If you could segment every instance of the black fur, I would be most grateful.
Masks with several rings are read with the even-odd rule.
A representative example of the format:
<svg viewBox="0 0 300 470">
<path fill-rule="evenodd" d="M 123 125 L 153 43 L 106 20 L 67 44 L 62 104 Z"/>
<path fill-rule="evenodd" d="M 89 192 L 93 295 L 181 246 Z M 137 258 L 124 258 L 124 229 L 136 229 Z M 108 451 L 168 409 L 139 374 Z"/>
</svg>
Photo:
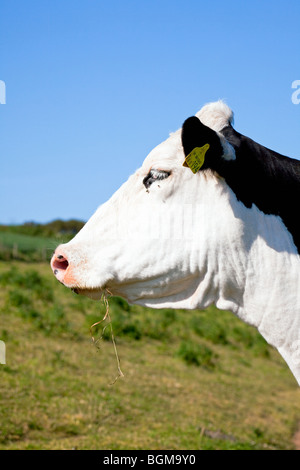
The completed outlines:
<svg viewBox="0 0 300 470">
<path fill-rule="evenodd" d="M 257 143 L 236 131 L 229 125 L 220 132 L 234 148 L 236 156 L 236 160 L 225 160 L 220 152 L 221 143 L 217 133 L 202 124 L 198 118 L 193 117 L 191 124 L 188 119 L 184 124 L 182 134 L 182 140 L 185 153 L 193 146 L 196 141 L 212 144 L 205 158 L 205 163 L 200 171 L 209 168 L 217 172 L 226 182 L 234 192 L 236 196 L 248 209 L 254 204 L 266 214 L 272 214 L 280 216 L 291 235 L 300 254 L 300 225 L 298 219 L 298 205 L 300 201 L 300 161 L 279 154 Z M 214 147 L 215 141 L 212 137 L 212 132 L 219 143 Z M 197 128 L 201 135 L 196 138 L 195 133 Z M 196 125 L 195 118 L 199 121 L 200 125 Z"/>
<path fill-rule="evenodd" d="M 211 165 L 215 166 L 216 161 L 220 159 L 223 153 L 223 149 L 221 145 L 220 140 L 217 134 L 211 129 L 203 124 L 197 117 L 194 116 L 187 119 L 184 123 L 182 129 L 182 144 L 184 149 L 185 157 L 196 147 L 201 147 L 209 142 L 210 147 L 206 153 L 204 163 L 202 169 L 208 168 Z"/>
</svg>

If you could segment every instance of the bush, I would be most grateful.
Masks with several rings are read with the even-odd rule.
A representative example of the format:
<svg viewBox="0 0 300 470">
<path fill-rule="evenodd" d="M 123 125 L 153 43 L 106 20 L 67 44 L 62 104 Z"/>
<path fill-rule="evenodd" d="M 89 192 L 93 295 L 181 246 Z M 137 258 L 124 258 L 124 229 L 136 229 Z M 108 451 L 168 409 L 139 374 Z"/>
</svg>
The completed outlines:
<svg viewBox="0 0 300 470">
<path fill-rule="evenodd" d="M 208 368 L 212 368 L 215 367 L 215 361 L 217 357 L 215 353 L 211 349 L 206 346 L 202 344 L 197 344 L 186 341 L 182 341 L 177 351 L 176 355 L 186 362 L 187 364 L 191 365 L 200 366 Z"/>
<path fill-rule="evenodd" d="M 19 286 L 22 281 L 23 277 L 23 276 L 15 266 L 12 266 L 9 271 L 4 271 L 4 272 L 0 274 L 0 285 L 3 286 L 8 286 L 6 285 L 15 286 Z"/>
<path fill-rule="evenodd" d="M 228 344 L 227 334 L 226 329 L 216 323 L 212 323 L 211 321 L 203 322 L 199 322 L 194 320 L 193 325 L 193 329 L 195 333 L 204 338 L 216 344 L 221 344 L 225 345 Z"/>
<path fill-rule="evenodd" d="M 225 345 L 229 343 L 227 331 L 221 322 L 220 315 L 209 314 L 201 311 L 202 312 L 197 313 L 192 317 L 191 326 L 195 333 L 201 337 L 206 339 L 216 344 L 221 344 Z"/>
<path fill-rule="evenodd" d="M 52 287 L 49 281 L 43 277 L 35 270 L 30 269 L 22 273 L 13 265 L 8 271 L 1 273 L 0 278 L 0 285 L 5 286 L 11 286 L 22 288 L 25 296 L 29 294 L 31 297 L 33 293 L 37 298 L 38 298 L 47 302 L 53 302 L 53 294 Z"/>
<path fill-rule="evenodd" d="M 238 344 L 241 344 L 248 349 L 252 349 L 255 355 L 266 357 L 270 357 L 270 351 L 268 343 L 265 340 L 254 328 L 245 328 L 243 324 L 240 326 L 236 326 L 233 330 L 233 336 L 235 340 Z"/>
<path fill-rule="evenodd" d="M 19 308 L 23 308 L 27 309 L 27 308 L 32 306 L 32 302 L 28 295 L 24 294 L 22 291 L 16 290 L 12 290 L 14 291 L 10 291 L 8 296 L 9 302 L 12 306 Z"/>
<path fill-rule="evenodd" d="M 45 311 L 39 314 L 35 322 L 36 326 L 43 331 L 46 335 L 53 334 L 57 334 L 66 332 L 70 331 L 70 326 L 66 318 L 64 310 L 62 306 L 58 305 L 54 305 Z"/>
<path fill-rule="evenodd" d="M 13 308 L 16 314 L 27 320 L 31 321 L 38 329 L 42 330 L 47 335 L 52 334 L 57 334 L 65 332 L 70 332 L 70 326 L 67 320 L 63 307 L 58 303 L 53 304 L 53 290 L 50 282 L 36 271 L 31 269 L 21 273 L 14 265 L 8 270 L 0 274 L 0 285 L 10 287 L 7 293 L 6 308 L 9 312 Z"/>
<path fill-rule="evenodd" d="M 139 340 L 142 336 L 142 330 L 138 321 L 132 319 L 126 314 L 116 309 L 110 313 L 112 326 L 113 330 L 115 336 L 125 336 L 135 340 Z M 85 324 L 90 330 L 92 325 L 94 325 L 91 332 L 93 337 L 100 339 L 107 340 L 111 340 L 111 332 L 110 327 L 107 327 L 109 320 L 101 321 L 104 316 L 93 314 L 86 316 Z"/>
</svg>

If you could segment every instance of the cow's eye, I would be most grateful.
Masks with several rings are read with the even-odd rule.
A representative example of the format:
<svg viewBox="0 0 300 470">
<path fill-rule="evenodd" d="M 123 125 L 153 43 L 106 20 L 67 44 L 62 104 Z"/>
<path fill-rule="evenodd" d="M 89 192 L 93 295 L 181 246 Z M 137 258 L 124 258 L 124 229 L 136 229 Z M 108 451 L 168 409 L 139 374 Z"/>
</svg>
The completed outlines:
<svg viewBox="0 0 300 470">
<path fill-rule="evenodd" d="M 162 180 L 166 178 L 170 175 L 170 172 L 159 170 L 151 169 L 147 176 L 143 179 L 143 183 L 147 190 L 149 188 L 154 181 Z"/>
</svg>

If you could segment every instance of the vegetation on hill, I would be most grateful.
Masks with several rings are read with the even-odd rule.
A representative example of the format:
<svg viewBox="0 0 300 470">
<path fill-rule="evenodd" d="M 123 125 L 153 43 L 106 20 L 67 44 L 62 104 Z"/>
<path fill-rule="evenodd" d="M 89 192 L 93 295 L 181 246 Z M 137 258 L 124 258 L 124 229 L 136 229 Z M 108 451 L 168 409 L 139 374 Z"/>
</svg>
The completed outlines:
<svg viewBox="0 0 300 470">
<path fill-rule="evenodd" d="M 256 331 L 228 312 L 220 312 L 213 306 L 205 311 L 155 310 L 129 305 L 121 298 L 109 298 L 109 311 L 119 360 L 124 377 L 119 377 L 117 357 L 112 343 L 111 326 L 106 320 L 90 329 L 92 325 L 102 320 L 106 311 L 105 304 L 76 295 L 57 282 L 46 263 L 15 262 L 0 262 L 0 338 L 6 344 L 6 364 L 0 364 L 0 449 L 225 449 L 292 449 L 294 433 L 300 418 L 299 387 L 278 353 L 268 345 Z"/>
<path fill-rule="evenodd" d="M 0 225 L 0 260 L 10 261 L 8 260 L 37 261 L 49 261 L 56 246 L 60 243 L 69 241 L 83 226 L 84 222 L 76 220 L 63 221 L 61 220 L 56 220 L 46 224 L 42 224 L 31 222 L 20 225 Z"/>
<path fill-rule="evenodd" d="M 256 330 L 243 323 L 229 312 L 221 312 L 212 306 L 205 311 L 155 310 L 129 305 L 120 297 L 109 298 L 109 316 L 103 321 L 106 311 L 106 304 L 75 295 L 56 281 L 49 267 L 49 260 L 57 244 L 71 239 L 84 224 L 78 221 L 55 221 L 45 225 L 30 223 L 19 226 L 0 226 L 0 340 L 6 343 L 6 364 L 0 364 L 0 449 L 240 449 L 294 449 L 293 436 L 300 420 L 299 388 L 289 369 L 277 352 L 265 342 Z M 120 367 L 125 376 L 120 377 Z"/>
<path fill-rule="evenodd" d="M 52 238 L 68 237 L 73 236 L 81 229 L 85 222 L 73 219 L 65 221 L 58 219 L 51 222 L 44 224 L 33 222 L 27 222 L 23 224 L 17 225 L 0 225 L 0 232 L 5 232 L 16 233 L 33 236 Z"/>
</svg>

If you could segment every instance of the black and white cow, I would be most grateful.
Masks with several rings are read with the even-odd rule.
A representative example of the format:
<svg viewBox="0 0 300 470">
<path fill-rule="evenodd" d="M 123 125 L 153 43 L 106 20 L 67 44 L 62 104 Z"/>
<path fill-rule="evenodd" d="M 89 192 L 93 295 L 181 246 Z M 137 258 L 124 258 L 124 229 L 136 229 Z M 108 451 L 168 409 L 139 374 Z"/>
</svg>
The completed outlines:
<svg viewBox="0 0 300 470">
<path fill-rule="evenodd" d="M 143 164 L 113 196 L 99 208 L 79 233 L 69 243 L 58 246 L 51 262 L 53 272 L 60 282 L 82 294 L 98 299 L 104 291 L 124 297 L 129 302 L 157 308 L 204 308 L 213 303 L 220 309 L 229 309 L 245 321 L 256 327 L 268 342 L 277 348 L 300 384 L 300 296 L 299 292 L 300 274 L 300 228 L 296 216 L 300 190 L 300 162 L 270 150 L 235 131 L 233 127 L 233 113 L 222 101 L 205 105 L 195 116 L 184 121 L 183 127 L 150 152 Z"/>
</svg>

